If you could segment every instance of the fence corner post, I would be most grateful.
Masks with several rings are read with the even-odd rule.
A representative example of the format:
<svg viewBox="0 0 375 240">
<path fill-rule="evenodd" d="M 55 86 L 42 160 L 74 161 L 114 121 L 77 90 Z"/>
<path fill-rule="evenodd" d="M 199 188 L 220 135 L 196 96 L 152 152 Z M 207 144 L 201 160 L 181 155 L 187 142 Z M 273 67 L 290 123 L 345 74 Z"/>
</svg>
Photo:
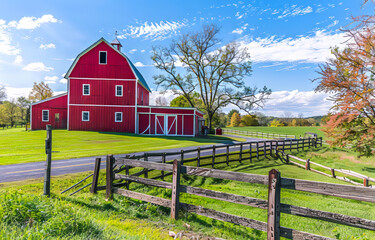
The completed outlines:
<svg viewBox="0 0 375 240">
<path fill-rule="evenodd" d="M 47 156 L 46 159 L 45 169 L 44 180 L 44 195 L 49 197 L 50 195 L 51 176 L 51 172 L 52 150 L 52 127 L 49 123 L 47 126 L 46 124 L 46 130 L 47 134 L 45 142 L 45 152 Z"/>
<path fill-rule="evenodd" d="M 171 211 L 171 219 L 176 219 L 178 218 L 179 204 L 180 183 L 180 171 L 181 165 L 180 161 L 179 161 L 175 159 L 173 162 L 173 166 L 172 175 L 173 173 L 172 180 L 172 192 Z"/>
<path fill-rule="evenodd" d="M 106 200 L 108 201 L 113 199 L 113 191 L 112 187 L 113 183 L 113 166 L 114 160 L 113 155 L 107 155 L 106 162 Z"/>
<path fill-rule="evenodd" d="M 307 159 L 305 166 L 305 170 L 310 170 L 310 159 Z"/>
<path fill-rule="evenodd" d="M 95 194 L 97 193 L 97 189 L 98 181 L 100 170 L 101 158 L 96 158 L 95 161 L 94 173 L 93 174 L 93 179 L 90 191 L 91 193 Z"/>
<path fill-rule="evenodd" d="M 280 238 L 280 198 L 281 180 L 280 173 L 277 169 L 273 169 L 269 171 L 268 196 L 268 210 L 267 233 L 267 240 L 279 240 Z"/>
</svg>

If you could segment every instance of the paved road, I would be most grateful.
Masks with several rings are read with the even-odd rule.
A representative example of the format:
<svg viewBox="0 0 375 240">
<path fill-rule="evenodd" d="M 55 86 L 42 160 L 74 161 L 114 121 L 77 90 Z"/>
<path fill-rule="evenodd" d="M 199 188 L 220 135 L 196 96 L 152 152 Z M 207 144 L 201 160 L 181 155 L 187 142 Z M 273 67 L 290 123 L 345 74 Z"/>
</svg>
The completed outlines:
<svg viewBox="0 0 375 240">
<path fill-rule="evenodd" d="M 11 182 L 15 181 L 39 178 L 43 177 L 45 168 L 45 162 L 36 162 L 32 163 L 16 164 L 8 165 L 4 165 L 0 166 L 0 182 Z M 87 157 L 71 159 L 62 160 L 58 160 L 52 161 L 52 176 L 74 173 L 89 171 L 93 171 L 94 167 L 95 158 L 99 157 L 103 158 L 102 159 L 101 169 L 105 168 L 105 161 L 103 161 L 106 156 L 95 156 L 91 157 Z M 160 150 L 154 151 L 149 151 L 149 153 L 176 152 L 182 150 L 196 149 L 199 146 L 193 146 L 195 147 L 190 147 Z M 142 155 L 144 152 L 136 152 L 138 153 L 133 153 L 114 155 L 116 157 L 122 157 L 126 155 Z M 213 155 L 211 150 L 201 151 L 201 156 Z M 196 157 L 196 153 L 186 153 L 184 156 L 185 159 L 188 158 Z M 248 141 L 262 141 L 262 139 L 250 138 L 240 136 Z M 160 157 L 149 157 L 149 161 L 153 161 L 156 162 L 160 161 Z M 179 159 L 179 155 L 174 156 L 167 156 L 166 159 L 167 160 Z M 216 145 L 229 144 L 237 143 L 233 141 L 228 141 Z M 218 149 L 216 152 L 217 154 L 225 152 L 225 149 Z M 230 151 L 236 151 L 240 150 L 238 145 L 237 149 L 233 147 Z M 249 146 L 244 146 L 243 150 L 249 149 Z M 231 136 L 233 137 L 240 137 L 238 136 Z M 200 146 L 203 147 L 210 145 Z M 230 136 L 232 135 L 225 135 Z"/>
</svg>

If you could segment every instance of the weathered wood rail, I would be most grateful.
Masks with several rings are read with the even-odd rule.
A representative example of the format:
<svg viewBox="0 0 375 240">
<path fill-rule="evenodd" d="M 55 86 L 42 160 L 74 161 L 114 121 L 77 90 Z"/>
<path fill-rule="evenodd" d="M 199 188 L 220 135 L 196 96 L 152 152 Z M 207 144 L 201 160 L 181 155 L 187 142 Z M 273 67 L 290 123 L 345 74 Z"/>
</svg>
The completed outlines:
<svg viewBox="0 0 375 240">
<path fill-rule="evenodd" d="M 355 185 L 362 185 L 362 184 L 354 181 L 348 178 L 341 176 L 337 176 L 337 173 L 341 173 L 352 177 L 359 178 L 363 181 L 363 185 L 365 187 L 372 187 L 369 182 L 375 182 L 375 179 L 370 177 L 350 170 L 340 169 L 331 168 L 318 163 L 314 162 L 309 159 L 305 160 L 295 156 L 289 154 L 285 154 L 285 159 L 287 163 L 291 163 L 305 169 L 306 170 L 312 171 L 325 176 L 339 179 L 344 181 L 349 182 Z M 312 168 L 312 165 L 314 165 L 329 171 L 331 173 L 329 174 Z M 303 163 L 302 164 L 294 161 L 292 160 L 294 160 L 298 161 Z"/>
<path fill-rule="evenodd" d="M 254 132 L 248 131 L 239 130 L 231 129 L 222 129 L 223 133 L 223 134 L 227 134 L 240 135 L 252 137 L 257 138 L 264 138 L 271 139 L 269 138 L 278 139 L 288 139 L 288 138 L 292 139 L 296 139 L 296 135 L 279 134 L 273 133 Z"/>
<path fill-rule="evenodd" d="M 375 189 L 360 187 L 302 180 L 286 178 L 282 178 L 280 172 L 274 169 L 270 171 L 268 176 L 227 171 L 182 165 L 181 161 L 174 160 L 172 164 L 147 162 L 136 160 L 121 158 L 115 159 L 111 154 L 107 158 L 106 170 L 107 174 L 106 179 L 106 186 L 97 187 L 95 191 L 106 190 L 106 196 L 108 200 L 112 199 L 114 194 L 118 194 L 123 196 L 148 202 L 165 207 L 171 208 L 171 219 L 177 219 L 179 209 L 207 217 L 267 232 L 268 239 L 279 239 L 283 237 L 290 239 L 330 239 L 330 238 L 284 227 L 280 221 L 280 213 L 282 213 L 309 218 L 375 231 L 375 221 L 366 219 L 286 204 L 280 202 L 281 189 L 283 188 L 337 197 L 357 200 L 375 203 Z M 181 174 L 230 180 L 258 184 L 268 185 L 268 200 L 254 198 L 183 185 L 181 184 L 180 179 Z M 179 201 L 180 193 L 185 193 L 248 206 L 264 209 L 268 210 L 268 219 L 267 223 L 256 220 L 238 216 L 199 206 L 183 203 Z M 143 184 L 150 186 L 171 189 L 172 193 L 171 199 L 166 199 L 129 190 L 129 184 L 132 182 Z M 130 175 L 128 169 L 132 167 L 138 167 L 168 172 L 172 174 L 172 182 L 161 181 L 153 179 L 141 178 L 140 174 L 134 175 Z M 118 180 L 126 182 L 122 182 L 114 183 Z M 122 189 L 125 185 L 128 189 Z M 124 174 L 120 172 L 126 171 Z"/>
</svg>

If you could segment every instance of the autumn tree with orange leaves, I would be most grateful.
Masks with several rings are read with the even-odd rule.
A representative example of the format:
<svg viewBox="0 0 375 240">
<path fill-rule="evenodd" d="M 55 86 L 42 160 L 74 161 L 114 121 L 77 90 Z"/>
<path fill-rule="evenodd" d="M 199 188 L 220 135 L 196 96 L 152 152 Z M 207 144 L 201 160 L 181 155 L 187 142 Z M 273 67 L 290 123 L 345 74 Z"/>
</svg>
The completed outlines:
<svg viewBox="0 0 375 240">
<path fill-rule="evenodd" d="M 336 48 L 332 49 L 333 58 L 320 67 L 320 72 L 319 84 L 316 90 L 331 93 L 332 99 L 335 103 L 329 118 L 324 128 L 324 130 L 329 140 L 327 141 L 331 146 L 346 147 L 350 147 L 358 152 L 363 156 L 369 156 L 375 154 L 375 16 L 361 16 L 354 19 L 355 27 L 347 31 L 348 37 L 345 49 Z"/>
</svg>

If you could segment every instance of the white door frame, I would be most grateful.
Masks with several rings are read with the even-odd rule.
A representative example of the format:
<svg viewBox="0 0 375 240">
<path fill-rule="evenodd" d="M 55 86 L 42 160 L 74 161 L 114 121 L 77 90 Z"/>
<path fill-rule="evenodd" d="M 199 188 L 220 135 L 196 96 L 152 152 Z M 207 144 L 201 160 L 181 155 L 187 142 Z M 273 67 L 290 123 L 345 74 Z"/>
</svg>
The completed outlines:
<svg viewBox="0 0 375 240">
<path fill-rule="evenodd" d="M 166 128 L 167 132 L 166 130 L 166 135 L 172 136 L 176 136 L 177 134 L 177 115 L 175 114 L 169 114 L 167 115 L 166 116 L 166 121 L 165 119 Z M 172 124 L 170 128 L 168 128 L 168 118 L 170 117 L 174 117 L 174 121 L 173 119 Z M 169 134 L 170 131 L 172 126 L 173 126 L 173 123 L 175 123 L 175 134 Z"/>
<path fill-rule="evenodd" d="M 155 117 L 155 135 L 166 135 L 165 129 L 166 131 L 165 124 L 165 118 L 166 120 L 165 114 L 156 114 Z M 158 134 L 157 132 L 157 128 L 158 124 L 157 126 L 158 122 L 160 124 L 158 125 L 162 128 L 163 132 L 162 134 Z M 158 116 L 162 116 L 164 117 L 164 121 L 163 125 L 158 119 Z"/>
</svg>

